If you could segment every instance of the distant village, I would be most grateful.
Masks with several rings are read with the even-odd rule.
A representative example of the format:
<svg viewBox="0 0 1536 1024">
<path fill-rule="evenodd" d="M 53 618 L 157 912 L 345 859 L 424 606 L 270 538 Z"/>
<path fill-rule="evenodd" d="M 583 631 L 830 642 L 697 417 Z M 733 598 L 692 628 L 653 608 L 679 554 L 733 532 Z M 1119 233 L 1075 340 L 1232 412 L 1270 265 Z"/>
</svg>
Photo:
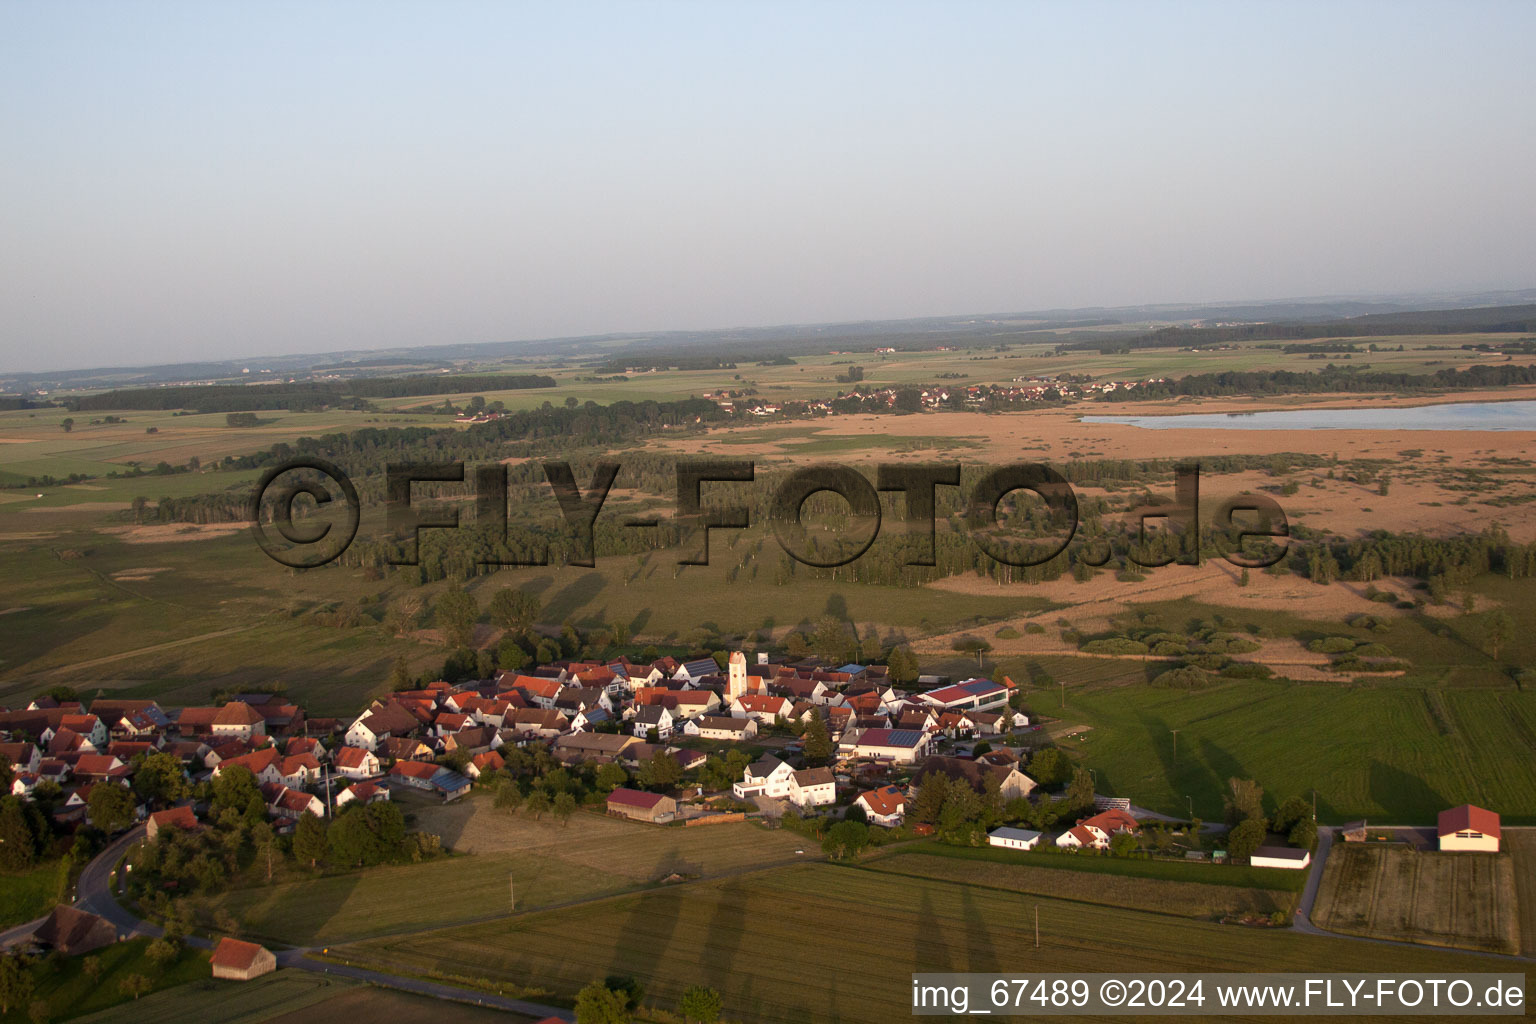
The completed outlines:
<svg viewBox="0 0 1536 1024">
<path fill-rule="evenodd" d="M 819 415 L 859 412 L 913 411 L 949 409 L 978 410 L 990 407 L 1087 400 L 1164 382 L 1165 378 L 1094 381 L 1068 374 L 1059 376 L 1021 376 L 1006 384 L 857 387 L 827 399 L 771 400 L 749 393 L 747 389 L 721 389 L 704 393 L 701 397 L 713 401 L 726 413 L 766 417 L 780 414 Z"/>
</svg>

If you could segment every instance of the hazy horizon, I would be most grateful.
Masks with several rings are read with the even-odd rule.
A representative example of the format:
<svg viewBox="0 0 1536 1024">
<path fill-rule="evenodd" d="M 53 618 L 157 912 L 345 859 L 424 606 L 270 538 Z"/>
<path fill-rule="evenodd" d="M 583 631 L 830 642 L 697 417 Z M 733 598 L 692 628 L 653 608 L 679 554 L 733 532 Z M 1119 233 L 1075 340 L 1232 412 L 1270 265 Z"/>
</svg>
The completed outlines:
<svg viewBox="0 0 1536 1024">
<path fill-rule="evenodd" d="M 0 369 L 26 371 L 628 333 L 895 319 L 1012 310 L 1242 301 L 1241 296 L 1373 295 L 1529 288 L 1536 259 L 1536 210 L 1527 181 L 1536 151 L 1536 74 L 1526 53 L 1536 7 L 1510 4 L 1131 6 L 696 5 L 60 4 L 0 8 L 0 124 L 11 147 L 0 174 Z"/>
</svg>

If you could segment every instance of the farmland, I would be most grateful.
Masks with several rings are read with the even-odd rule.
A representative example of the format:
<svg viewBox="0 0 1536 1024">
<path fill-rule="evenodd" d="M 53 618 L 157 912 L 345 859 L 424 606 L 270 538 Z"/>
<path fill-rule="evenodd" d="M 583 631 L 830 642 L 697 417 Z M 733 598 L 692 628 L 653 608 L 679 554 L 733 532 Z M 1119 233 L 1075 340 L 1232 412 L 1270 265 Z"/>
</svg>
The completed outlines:
<svg viewBox="0 0 1536 1024">
<path fill-rule="evenodd" d="M 1313 918 L 1318 927 L 1349 934 L 1503 953 L 1517 953 L 1521 947 L 1513 858 L 1508 853 L 1492 854 L 1421 852 L 1403 845 L 1357 845 L 1340 843 L 1330 853 Z"/>
<path fill-rule="evenodd" d="M 590 980 L 615 973 L 645 980 L 648 1000 L 669 1007 L 688 984 L 708 984 L 723 993 L 725 1015 L 769 1022 L 824 1020 L 883 1022 L 907 1016 L 911 972 L 989 971 L 1327 971 L 1499 970 L 1505 965 L 1436 951 L 1372 946 L 1344 939 L 1320 939 L 1283 930 L 1253 929 L 973 887 L 951 882 L 807 863 L 736 879 L 702 882 L 622 896 L 578 909 L 519 915 L 504 922 L 363 943 L 333 952 L 350 962 L 414 972 L 458 973 L 471 961 L 491 986 L 535 980 L 566 998 Z M 1034 907 L 1039 906 L 1041 949 L 1033 949 Z"/>
<path fill-rule="evenodd" d="M 302 877 L 269 886 L 256 883 L 224 892 L 207 908 L 231 910 L 249 933 L 260 938 L 301 945 L 328 944 L 506 915 L 513 891 L 520 911 L 595 898 L 647 886 L 671 875 L 712 876 L 792 860 L 805 841 L 789 832 L 772 832 L 746 824 L 697 829 L 664 829 L 616 821 L 595 813 L 576 814 L 568 825 L 493 810 L 487 797 L 480 797 L 427 814 L 427 801 L 406 801 L 419 827 L 442 835 L 445 845 L 475 854 L 422 863 L 382 867 L 363 872 Z M 431 892 L 430 901 L 411 895 Z"/>
<path fill-rule="evenodd" d="M 1290 913 L 1296 896 L 1284 888 L 1266 888 L 1133 876 L 1093 870 L 1099 860 L 1111 866 L 1106 858 L 1056 856 L 1005 851 L 1011 858 L 964 858 L 936 856 L 913 849 L 903 849 L 867 862 L 868 870 L 916 878 L 940 879 L 983 888 L 1050 897 L 1055 899 L 1217 921 L 1228 915 Z M 1226 865 L 1209 865 L 1211 874 L 1226 869 Z"/>
</svg>

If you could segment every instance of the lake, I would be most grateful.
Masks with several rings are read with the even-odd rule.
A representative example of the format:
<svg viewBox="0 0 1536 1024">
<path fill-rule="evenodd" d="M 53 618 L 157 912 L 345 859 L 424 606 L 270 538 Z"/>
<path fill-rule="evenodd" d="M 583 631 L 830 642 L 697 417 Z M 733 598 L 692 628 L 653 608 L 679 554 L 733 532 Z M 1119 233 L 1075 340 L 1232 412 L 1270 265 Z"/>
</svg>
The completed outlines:
<svg viewBox="0 0 1536 1024">
<path fill-rule="evenodd" d="M 1123 424 L 1152 429 L 1328 430 L 1427 430 L 1536 431 L 1536 401 L 1454 403 L 1409 407 L 1311 409 L 1230 413 L 1184 414 L 1147 416 L 1123 415 L 1084 415 L 1081 422 Z"/>
</svg>

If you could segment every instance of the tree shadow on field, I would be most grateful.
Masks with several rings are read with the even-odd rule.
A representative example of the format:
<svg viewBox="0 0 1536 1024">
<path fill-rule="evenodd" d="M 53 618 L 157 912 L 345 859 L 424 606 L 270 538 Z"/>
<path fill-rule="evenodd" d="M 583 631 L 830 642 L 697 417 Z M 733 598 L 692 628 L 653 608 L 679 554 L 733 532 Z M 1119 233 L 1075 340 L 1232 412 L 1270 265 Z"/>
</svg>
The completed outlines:
<svg viewBox="0 0 1536 1024">
<path fill-rule="evenodd" d="M 631 638 L 643 630 L 650 620 L 653 614 L 651 609 L 647 608 L 637 613 L 630 622 L 628 629 Z"/>
<path fill-rule="evenodd" d="M 294 884 L 254 890 L 257 900 L 237 913 L 245 938 L 276 940 L 297 945 L 309 945 L 338 940 L 348 936 L 325 933 L 327 929 L 347 905 L 361 877 L 357 872 L 305 880 Z"/>
<path fill-rule="evenodd" d="M 705 932 L 703 948 L 709 955 L 702 967 L 703 981 L 725 997 L 728 1017 L 749 1017 L 755 1016 L 754 975 L 739 963 L 743 938 L 748 925 L 748 906 L 750 890 L 740 878 L 733 878 L 714 888 L 715 900 Z M 748 964 L 756 957 L 749 953 Z"/>
<path fill-rule="evenodd" d="M 828 597 L 824 609 L 824 614 L 836 618 L 840 621 L 847 621 L 849 617 L 848 603 L 843 593 L 834 593 Z"/>
<path fill-rule="evenodd" d="M 1395 823 L 1406 823 L 1431 819 L 1450 804 L 1447 799 L 1421 779 L 1380 761 L 1372 759 L 1369 774 L 1369 796 L 1383 808 L 1389 821 Z"/>
<path fill-rule="evenodd" d="M 1244 765 L 1223 748 L 1208 739 L 1202 738 L 1200 742 L 1200 751 L 1203 759 L 1216 781 L 1216 790 L 1219 796 L 1225 797 L 1228 790 L 1228 781 L 1233 778 L 1244 779 L 1250 778 Z"/>
<path fill-rule="evenodd" d="M 1198 795 L 1204 800 L 1207 794 L 1221 794 L 1226 784 L 1225 779 L 1216 774 L 1204 748 L 1204 743 L 1197 749 L 1192 737 L 1185 736 L 1185 754 L 1181 761 L 1175 758 L 1173 731 L 1165 719 L 1144 713 L 1138 716 L 1139 723 L 1146 729 L 1149 745 L 1157 757 L 1177 800 Z M 1219 756 L 1227 760 L 1225 753 L 1221 752 Z M 1187 803 L 1183 808 L 1188 813 Z"/>
<path fill-rule="evenodd" d="M 572 617 L 596 598 L 603 591 L 604 579 L 600 574 L 593 572 L 584 572 L 573 581 L 561 589 L 547 600 L 540 616 L 544 621 L 559 622 Z"/>
<path fill-rule="evenodd" d="M 987 917 L 977 903 L 972 886 L 966 886 L 961 889 L 961 907 L 967 939 L 967 971 L 983 973 L 996 973 L 1002 971 L 1002 964 L 997 955 L 997 948 L 991 933 Z"/>
</svg>

